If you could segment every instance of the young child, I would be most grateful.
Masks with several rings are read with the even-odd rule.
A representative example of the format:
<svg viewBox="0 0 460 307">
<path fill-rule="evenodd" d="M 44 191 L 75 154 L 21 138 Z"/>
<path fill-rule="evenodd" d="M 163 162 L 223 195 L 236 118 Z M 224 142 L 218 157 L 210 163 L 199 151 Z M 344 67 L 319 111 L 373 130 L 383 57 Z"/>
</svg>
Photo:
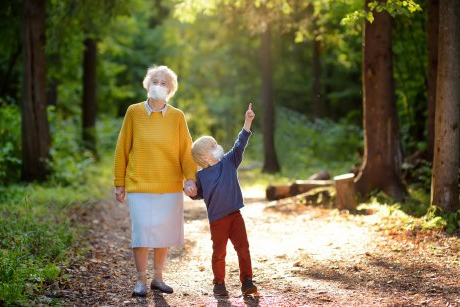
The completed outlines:
<svg viewBox="0 0 460 307">
<path fill-rule="evenodd" d="M 228 295 L 225 285 L 225 262 L 227 242 L 229 238 L 237 253 L 240 271 L 241 290 L 244 295 L 255 293 L 257 289 L 252 280 L 252 268 L 248 240 L 244 221 L 239 209 L 244 206 L 242 194 L 237 175 L 237 169 L 242 161 L 244 151 L 251 133 L 250 128 L 255 115 L 251 102 L 245 114 L 245 122 L 232 149 L 225 154 L 223 148 L 210 136 L 204 136 L 195 141 L 192 146 L 192 156 L 195 161 L 202 169 L 197 172 L 196 177 L 197 192 L 195 196 L 186 192 L 192 199 L 204 199 L 207 208 L 208 218 L 210 223 L 211 239 L 213 243 L 212 266 L 214 277 L 213 282 L 214 286 L 213 291 L 215 295 Z"/>
</svg>

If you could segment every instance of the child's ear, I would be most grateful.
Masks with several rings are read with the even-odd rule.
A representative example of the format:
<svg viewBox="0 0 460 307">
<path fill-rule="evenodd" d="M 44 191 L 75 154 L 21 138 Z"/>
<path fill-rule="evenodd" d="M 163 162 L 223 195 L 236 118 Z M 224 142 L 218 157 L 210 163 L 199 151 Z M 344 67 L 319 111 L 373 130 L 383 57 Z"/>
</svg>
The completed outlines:
<svg viewBox="0 0 460 307">
<path fill-rule="evenodd" d="M 212 156 L 213 155 L 208 155 L 205 159 L 205 161 L 209 164 L 207 165 L 211 165 L 214 160 Z"/>
</svg>

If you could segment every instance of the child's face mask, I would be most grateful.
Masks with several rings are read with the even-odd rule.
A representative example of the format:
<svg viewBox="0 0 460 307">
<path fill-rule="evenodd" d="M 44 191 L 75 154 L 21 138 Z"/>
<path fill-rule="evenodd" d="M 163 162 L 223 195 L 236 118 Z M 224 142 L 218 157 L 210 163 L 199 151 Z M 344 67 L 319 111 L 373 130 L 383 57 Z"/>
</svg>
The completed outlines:
<svg viewBox="0 0 460 307">
<path fill-rule="evenodd" d="M 217 145 L 216 147 L 211 153 L 215 160 L 220 161 L 222 158 L 224 154 L 224 151 L 222 146 L 221 145 Z"/>
<path fill-rule="evenodd" d="M 166 98 L 168 89 L 166 87 L 159 85 L 151 85 L 149 89 L 149 97 L 152 99 L 156 100 L 160 100 L 164 101 Z"/>
</svg>

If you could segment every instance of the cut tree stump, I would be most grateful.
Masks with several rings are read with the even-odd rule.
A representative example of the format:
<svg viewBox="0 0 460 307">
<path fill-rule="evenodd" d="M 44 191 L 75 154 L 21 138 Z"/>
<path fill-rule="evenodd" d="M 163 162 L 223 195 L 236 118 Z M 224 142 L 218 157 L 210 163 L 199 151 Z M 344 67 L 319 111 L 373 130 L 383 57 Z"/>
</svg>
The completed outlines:
<svg viewBox="0 0 460 307">
<path fill-rule="evenodd" d="M 340 175 L 334 177 L 336 192 L 335 207 L 340 210 L 344 210 L 345 209 L 349 210 L 353 210 L 357 208 L 358 203 L 356 199 L 356 189 L 354 181 L 355 174 L 351 173 Z"/>
</svg>

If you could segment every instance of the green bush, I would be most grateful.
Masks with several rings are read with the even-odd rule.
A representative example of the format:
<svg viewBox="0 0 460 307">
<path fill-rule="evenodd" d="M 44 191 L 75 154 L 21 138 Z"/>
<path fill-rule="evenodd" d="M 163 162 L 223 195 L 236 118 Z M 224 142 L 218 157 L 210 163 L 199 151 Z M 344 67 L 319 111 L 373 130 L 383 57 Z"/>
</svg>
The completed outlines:
<svg viewBox="0 0 460 307">
<path fill-rule="evenodd" d="M 115 150 L 115 148 L 119 132 L 121 128 L 123 118 L 114 118 L 104 115 L 98 119 L 96 127 L 97 133 L 97 151 L 100 153 L 111 156 Z"/>
<path fill-rule="evenodd" d="M 276 148 L 281 167 L 298 179 L 304 179 L 313 173 L 321 169 L 327 170 L 333 175 L 337 175 L 344 172 L 349 172 L 355 163 L 359 162 L 359 151 L 362 147 L 363 136 L 362 131 L 359 127 L 344 123 L 338 122 L 328 119 L 310 119 L 305 116 L 285 108 L 280 108 L 277 113 Z"/>
<path fill-rule="evenodd" d="M 50 166 L 52 170 L 50 181 L 62 185 L 83 184 L 87 178 L 85 175 L 85 169 L 94 162 L 95 158 L 92 153 L 84 148 L 81 143 L 81 125 L 79 120 L 73 117 L 63 120 L 56 119 L 54 109 L 49 109 L 49 117 L 52 140 L 50 151 Z"/>
</svg>

